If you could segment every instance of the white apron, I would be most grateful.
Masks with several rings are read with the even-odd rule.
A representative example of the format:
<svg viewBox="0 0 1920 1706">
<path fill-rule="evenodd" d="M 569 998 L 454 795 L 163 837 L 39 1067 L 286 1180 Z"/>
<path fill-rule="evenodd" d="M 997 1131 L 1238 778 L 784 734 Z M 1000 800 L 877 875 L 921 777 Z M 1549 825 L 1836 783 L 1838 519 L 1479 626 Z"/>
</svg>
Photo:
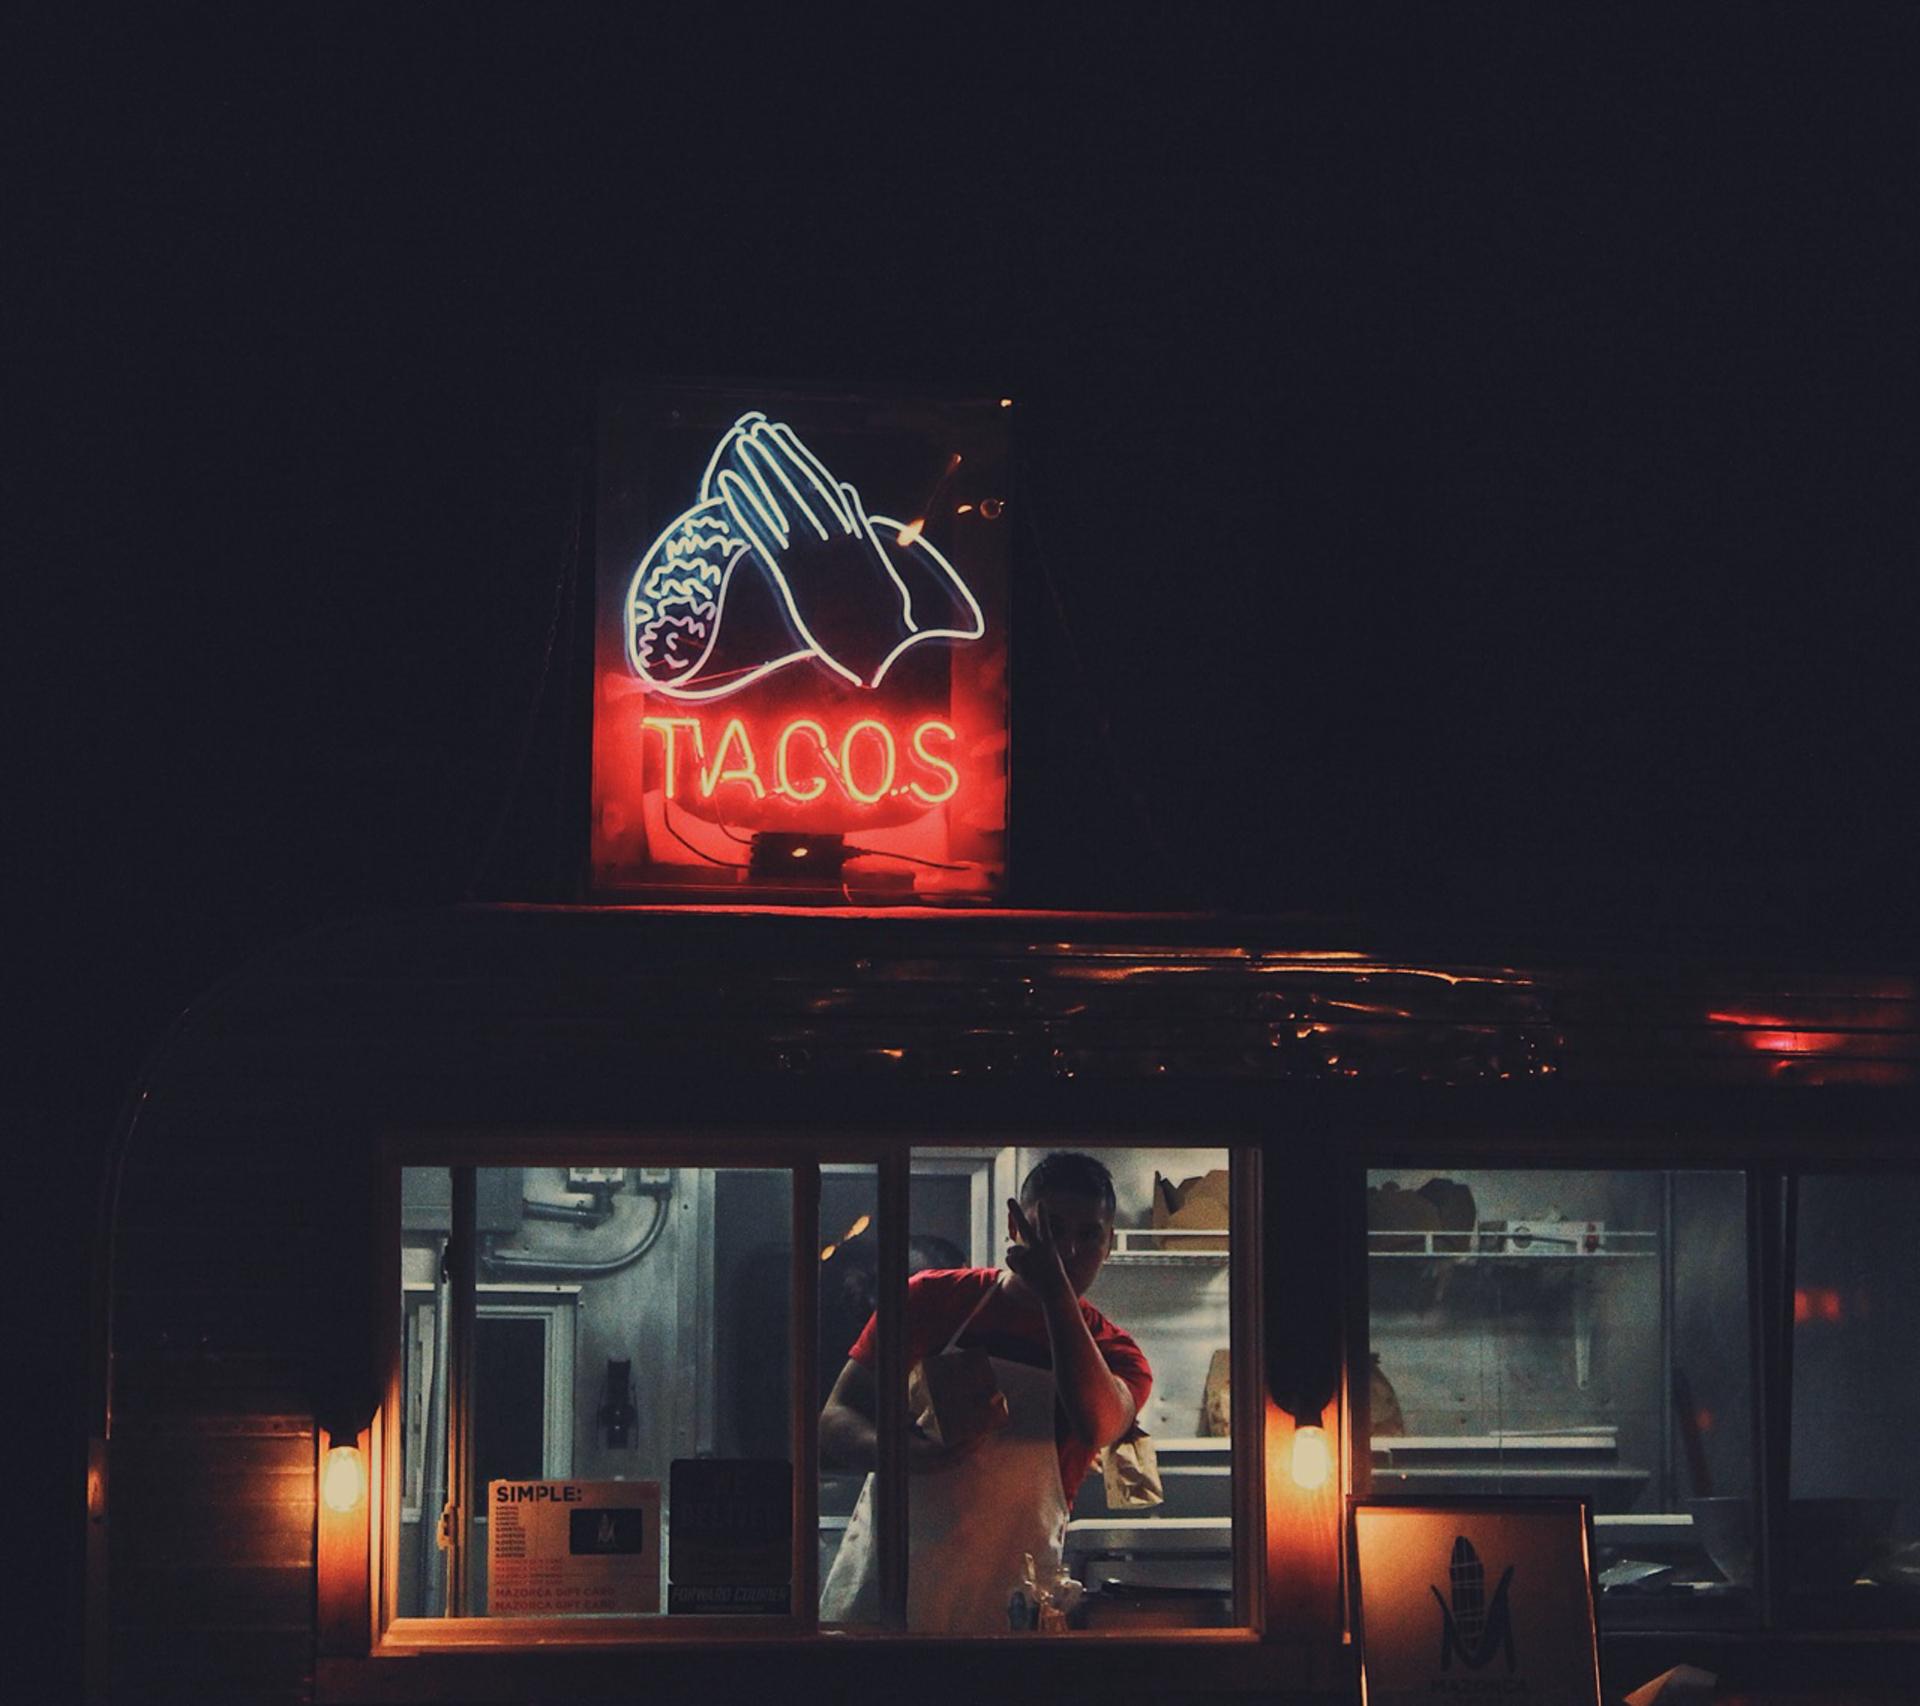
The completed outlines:
<svg viewBox="0 0 1920 1706">
<path fill-rule="evenodd" d="M 1008 1630 L 1008 1602 L 1024 1573 L 1023 1553 L 1031 1553 L 1041 1580 L 1050 1581 L 1060 1561 L 1068 1514 L 1055 1437 L 1057 1391 L 1053 1371 L 990 1357 L 997 1383 L 1008 1402 L 1009 1420 L 965 1458 L 946 1469 L 909 1477 L 908 1630 L 933 1633 L 994 1633 Z M 868 1475 L 821 1592 L 821 1622 L 872 1623 L 879 1619 L 878 1557 L 873 1512 L 874 1476 Z M 945 1345 L 950 1351 L 992 1294 L 991 1290 Z"/>
</svg>

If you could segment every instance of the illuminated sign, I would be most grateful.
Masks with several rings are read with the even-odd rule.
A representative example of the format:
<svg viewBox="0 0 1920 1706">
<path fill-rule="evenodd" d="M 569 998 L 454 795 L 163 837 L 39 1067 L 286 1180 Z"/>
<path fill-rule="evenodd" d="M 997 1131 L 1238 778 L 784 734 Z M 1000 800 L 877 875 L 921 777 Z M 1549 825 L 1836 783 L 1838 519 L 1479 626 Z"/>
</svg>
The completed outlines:
<svg viewBox="0 0 1920 1706">
<path fill-rule="evenodd" d="M 807 898 L 865 902 L 996 899 L 1004 890 L 1007 777 L 1006 407 L 999 398 L 953 403 L 666 387 L 609 407 L 603 439 L 594 700 L 592 889 L 603 896 L 680 890 L 705 898 Z"/>
<path fill-rule="evenodd" d="M 900 656 L 915 643 L 939 639 L 973 641 L 984 635 L 984 618 L 977 600 L 946 558 L 924 537 L 925 518 L 911 524 L 866 512 L 856 487 L 836 479 L 788 427 L 754 410 L 740 417 L 717 445 L 703 475 L 697 502 L 666 526 L 634 573 L 626 601 L 627 653 L 632 669 L 651 689 L 672 697 L 699 700 L 724 697 L 779 669 L 810 660 L 856 685 L 877 689 Z M 744 579 L 740 599 L 772 592 L 786 622 L 785 646 L 764 635 L 743 654 L 724 645 L 730 591 L 737 574 Z"/>
</svg>

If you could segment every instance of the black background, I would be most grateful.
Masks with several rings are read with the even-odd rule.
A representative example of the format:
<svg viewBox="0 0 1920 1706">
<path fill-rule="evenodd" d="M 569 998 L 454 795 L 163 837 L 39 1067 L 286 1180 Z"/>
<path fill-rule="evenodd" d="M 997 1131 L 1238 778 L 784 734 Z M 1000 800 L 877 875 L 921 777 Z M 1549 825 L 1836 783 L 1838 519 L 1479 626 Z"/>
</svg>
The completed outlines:
<svg viewBox="0 0 1920 1706">
<path fill-rule="evenodd" d="M 144 1050 L 191 996 L 257 946 L 324 918 L 462 897 L 547 895 L 577 854 L 578 669 L 558 600 L 582 526 L 596 385 L 611 372 L 1001 386 L 1017 398 L 1016 567 L 1029 591 L 1018 654 L 1016 879 L 1025 902 L 1292 911 L 1444 937 L 1464 951 L 1704 951 L 1909 962 L 1915 945 L 1913 598 L 1916 546 L 1915 18 L 1904 8 L 1791 4 L 1641 13 L 1559 7 L 1078 9 L 1046 23 L 980 8 L 874 11 L 860 32 L 733 7 L 706 23 L 555 8 L 452 8 L 19 25 L 9 47 L 9 411 L 26 442 L 10 459 L 11 892 L 25 1020 L 6 1092 L 38 1296 L 20 1342 L 60 1437 L 35 1458 L 70 1468 L 98 1151 Z M 33 1534 L 78 1536 L 78 1474 L 47 1475 Z"/>
</svg>

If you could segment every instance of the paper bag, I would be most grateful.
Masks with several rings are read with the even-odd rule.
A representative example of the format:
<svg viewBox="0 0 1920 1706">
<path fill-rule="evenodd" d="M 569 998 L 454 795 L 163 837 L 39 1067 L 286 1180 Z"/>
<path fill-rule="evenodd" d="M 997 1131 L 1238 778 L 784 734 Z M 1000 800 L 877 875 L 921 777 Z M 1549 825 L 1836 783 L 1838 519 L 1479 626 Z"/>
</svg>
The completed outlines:
<svg viewBox="0 0 1920 1706">
<path fill-rule="evenodd" d="M 1151 1226 L 1184 1231 L 1196 1228 L 1220 1228 L 1222 1237 L 1179 1237 L 1156 1240 L 1161 1249 L 1183 1251 L 1223 1251 L 1228 1248 L 1229 1200 L 1228 1172 L 1223 1168 L 1175 1184 L 1156 1171 L 1152 1201 Z"/>
<path fill-rule="evenodd" d="M 987 1352 L 977 1349 L 950 1350 L 913 1364 L 908 1377 L 908 1407 L 915 1426 L 942 1446 L 958 1446 L 1006 1425 L 1009 1419 L 1007 1400 L 998 1388 Z"/>
<path fill-rule="evenodd" d="M 1136 1424 L 1121 1440 L 1106 1448 L 1101 1455 L 1106 1502 L 1110 1510 L 1128 1510 L 1152 1508 L 1164 1503 L 1164 1491 L 1153 1440 Z"/>
<path fill-rule="evenodd" d="M 1203 1393 L 1202 1434 L 1208 1437 L 1228 1437 L 1232 1430 L 1230 1352 L 1226 1347 L 1212 1352 Z"/>
<path fill-rule="evenodd" d="M 1394 1386 L 1381 1367 L 1379 1353 L 1375 1352 L 1371 1358 L 1369 1389 L 1369 1408 L 1372 1437 L 1403 1436 L 1406 1432 L 1405 1420 Z"/>
</svg>

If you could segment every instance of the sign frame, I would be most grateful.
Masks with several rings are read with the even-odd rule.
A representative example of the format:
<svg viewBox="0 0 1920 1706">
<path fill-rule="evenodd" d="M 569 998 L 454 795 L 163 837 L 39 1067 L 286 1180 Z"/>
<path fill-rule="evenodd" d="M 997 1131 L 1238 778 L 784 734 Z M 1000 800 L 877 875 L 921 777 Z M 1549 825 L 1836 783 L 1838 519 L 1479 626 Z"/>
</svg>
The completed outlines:
<svg viewBox="0 0 1920 1706">
<path fill-rule="evenodd" d="M 1600 1669 L 1591 1500 L 1587 1497 L 1497 1496 L 1475 1497 L 1351 1497 L 1347 1529 L 1352 1584 L 1352 1612 L 1362 1706 L 1396 1706 L 1407 1701 L 1478 1700 L 1510 1706 L 1604 1706 Z M 1505 1567 L 1489 1604 L 1483 1590 L 1499 1554 L 1483 1565 L 1468 1531 L 1485 1536 L 1488 1526 L 1523 1531 L 1517 1536 L 1548 1552 L 1550 1563 L 1579 1583 L 1578 1640 L 1563 1642 L 1561 1661 L 1548 1664 L 1549 1685 L 1544 1691 L 1516 1673 L 1513 1638 L 1506 1596 L 1514 1566 Z M 1407 1589 L 1417 1595 L 1425 1633 L 1416 1636 L 1405 1627 L 1416 1607 L 1402 1598 L 1390 1607 L 1382 1602 L 1383 1586 L 1375 1582 L 1375 1627 L 1370 1642 L 1367 1616 L 1368 1586 L 1362 1560 L 1364 1519 L 1375 1514 L 1431 1519 L 1434 1530 L 1453 1534 L 1445 1577 L 1462 1561 L 1458 1548 L 1466 1546 L 1466 1566 L 1477 1571 L 1483 1615 L 1464 1636 L 1454 1617 L 1459 1608 L 1459 1582 L 1456 1576 L 1445 1600 L 1426 1570 Z M 1467 1670 L 1488 1665 L 1503 1652 L 1508 1664 L 1494 1679 L 1480 1684 L 1451 1670 L 1456 1655 Z M 1413 1653 L 1415 1640 L 1436 1655 L 1422 1664 Z M 1385 1638 L 1389 1608 L 1397 1625 L 1391 1650 Z M 1440 1604 L 1440 1622 L 1431 1622 L 1428 1597 Z M 1385 1652 L 1390 1650 L 1392 1668 L 1380 1677 Z M 1408 1686 L 1416 1675 L 1424 1685 Z"/>
<path fill-rule="evenodd" d="M 1007 904 L 1013 724 L 1011 682 L 1016 584 L 1007 492 L 1014 474 L 1008 398 L 981 387 L 624 375 L 601 387 L 586 623 L 588 835 L 578 890 L 587 901 L 971 906 Z"/>
<path fill-rule="evenodd" d="M 496 1478 L 486 1483 L 485 1500 L 491 1514 L 488 1529 L 488 1599 L 490 1616 L 652 1615 L 658 1612 L 664 1578 L 661 1551 L 661 1484 L 656 1480 L 623 1481 L 541 1477 L 528 1479 Z"/>
</svg>

